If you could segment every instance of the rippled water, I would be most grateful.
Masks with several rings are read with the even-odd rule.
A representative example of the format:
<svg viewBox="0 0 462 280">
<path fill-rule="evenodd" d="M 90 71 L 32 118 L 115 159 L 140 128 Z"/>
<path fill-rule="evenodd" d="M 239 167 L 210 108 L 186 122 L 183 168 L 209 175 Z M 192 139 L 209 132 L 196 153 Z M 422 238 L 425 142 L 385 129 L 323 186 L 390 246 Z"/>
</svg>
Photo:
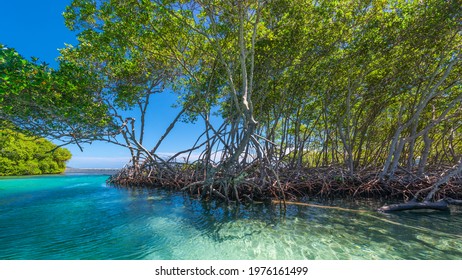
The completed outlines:
<svg viewBox="0 0 462 280">
<path fill-rule="evenodd" d="M 281 215 L 278 206 L 226 207 L 194 200 L 182 195 L 156 190 L 133 190 L 112 188 L 105 185 L 106 176 L 71 175 L 0 179 L 0 259 L 329 259 L 462 259 L 462 212 L 457 209 L 450 213 L 431 213 L 427 212 L 384 215 L 372 211 L 377 205 L 369 203 L 350 204 L 340 201 L 330 203 L 354 209 L 371 210 L 362 212 L 291 205 L 285 215 Z"/>
</svg>

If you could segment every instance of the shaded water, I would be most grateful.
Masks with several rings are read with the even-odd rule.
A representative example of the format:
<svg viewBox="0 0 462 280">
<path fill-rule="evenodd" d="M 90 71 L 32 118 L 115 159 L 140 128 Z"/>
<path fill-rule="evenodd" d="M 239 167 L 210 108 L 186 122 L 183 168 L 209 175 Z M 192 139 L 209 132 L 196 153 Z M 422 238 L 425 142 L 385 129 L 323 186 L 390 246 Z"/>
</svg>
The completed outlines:
<svg viewBox="0 0 462 280">
<path fill-rule="evenodd" d="M 0 259 L 329 259 L 462 259 L 462 212 L 457 210 L 450 213 L 401 213 L 386 216 L 372 211 L 356 212 L 291 205 L 283 217 L 275 206 L 258 205 L 250 207 L 223 207 L 194 200 L 182 195 L 156 190 L 133 190 L 112 188 L 105 185 L 106 176 L 85 175 L 0 178 Z M 377 204 L 360 203 L 348 207 L 372 210 Z M 347 202 L 336 201 L 337 206 Z"/>
</svg>

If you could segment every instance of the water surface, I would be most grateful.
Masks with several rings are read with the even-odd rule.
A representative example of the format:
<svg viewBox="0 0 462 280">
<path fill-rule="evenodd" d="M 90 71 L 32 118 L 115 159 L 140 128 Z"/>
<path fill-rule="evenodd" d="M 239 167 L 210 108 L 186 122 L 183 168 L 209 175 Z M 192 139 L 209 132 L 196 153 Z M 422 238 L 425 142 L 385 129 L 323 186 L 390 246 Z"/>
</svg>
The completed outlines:
<svg viewBox="0 0 462 280">
<path fill-rule="evenodd" d="M 249 207 L 228 207 L 197 201 L 181 194 L 157 190 L 121 189 L 105 186 L 107 176 L 89 175 L 61 175 L 55 176 L 21 177 L 0 179 L 0 259 L 321 259 L 462 259 L 462 212 L 456 209 L 450 213 L 419 212 L 384 215 L 372 211 L 376 205 L 372 202 L 353 203 L 345 201 L 335 201 L 330 203 L 348 208 L 367 210 L 362 212 L 290 205 L 285 215 L 281 215 L 277 205 L 269 206 L 260 204 Z"/>
</svg>

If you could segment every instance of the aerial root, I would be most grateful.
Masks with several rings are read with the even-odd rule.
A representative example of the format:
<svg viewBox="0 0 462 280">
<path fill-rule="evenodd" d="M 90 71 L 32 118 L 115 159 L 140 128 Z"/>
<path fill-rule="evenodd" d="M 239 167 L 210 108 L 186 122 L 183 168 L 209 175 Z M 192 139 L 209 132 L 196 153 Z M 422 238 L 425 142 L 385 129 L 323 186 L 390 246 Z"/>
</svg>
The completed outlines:
<svg viewBox="0 0 462 280">
<path fill-rule="evenodd" d="M 133 187 L 159 187 L 188 192 L 192 195 L 208 199 L 216 199 L 228 202 L 235 201 L 246 203 L 273 200 L 296 201 L 303 197 L 336 198 L 381 198 L 407 201 L 419 195 L 427 195 L 432 189 L 433 184 L 438 180 L 438 172 L 434 172 L 423 177 L 411 176 L 406 173 L 396 174 L 393 179 L 386 181 L 379 179 L 378 172 L 370 171 L 362 171 L 351 176 L 343 169 L 334 167 L 318 168 L 280 168 L 276 170 L 266 169 L 261 161 L 226 172 L 217 167 L 211 171 L 210 166 L 197 162 L 190 164 L 180 164 L 172 163 L 167 169 L 161 165 L 146 165 L 142 170 L 136 170 L 131 166 L 125 167 L 116 174 L 109 178 L 108 183 L 116 186 Z M 462 198 L 462 188 L 460 188 L 460 178 L 455 178 L 444 184 L 434 196 L 435 202 L 427 201 L 419 202 L 414 199 L 402 206 L 383 206 L 380 211 L 387 212 L 409 208 L 432 209 L 445 210 L 447 205 L 454 204 Z"/>
</svg>

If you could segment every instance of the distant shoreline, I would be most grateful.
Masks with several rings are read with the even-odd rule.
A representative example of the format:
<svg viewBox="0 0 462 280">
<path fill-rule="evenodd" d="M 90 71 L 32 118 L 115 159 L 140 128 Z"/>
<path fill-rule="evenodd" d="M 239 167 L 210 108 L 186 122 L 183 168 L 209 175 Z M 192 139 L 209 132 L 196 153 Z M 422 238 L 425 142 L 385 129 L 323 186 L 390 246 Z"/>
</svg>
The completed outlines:
<svg viewBox="0 0 462 280">
<path fill-rule="evenodd" d="M 112 175 L 116 173 L 116 172 L 120 170 L 116 168 L 75 168 L 69 167 L 65 170 L 64 174 L 83 174 L 81 173 L 88 174 L 93 174 L 108 175 Z"/>
</svg>

